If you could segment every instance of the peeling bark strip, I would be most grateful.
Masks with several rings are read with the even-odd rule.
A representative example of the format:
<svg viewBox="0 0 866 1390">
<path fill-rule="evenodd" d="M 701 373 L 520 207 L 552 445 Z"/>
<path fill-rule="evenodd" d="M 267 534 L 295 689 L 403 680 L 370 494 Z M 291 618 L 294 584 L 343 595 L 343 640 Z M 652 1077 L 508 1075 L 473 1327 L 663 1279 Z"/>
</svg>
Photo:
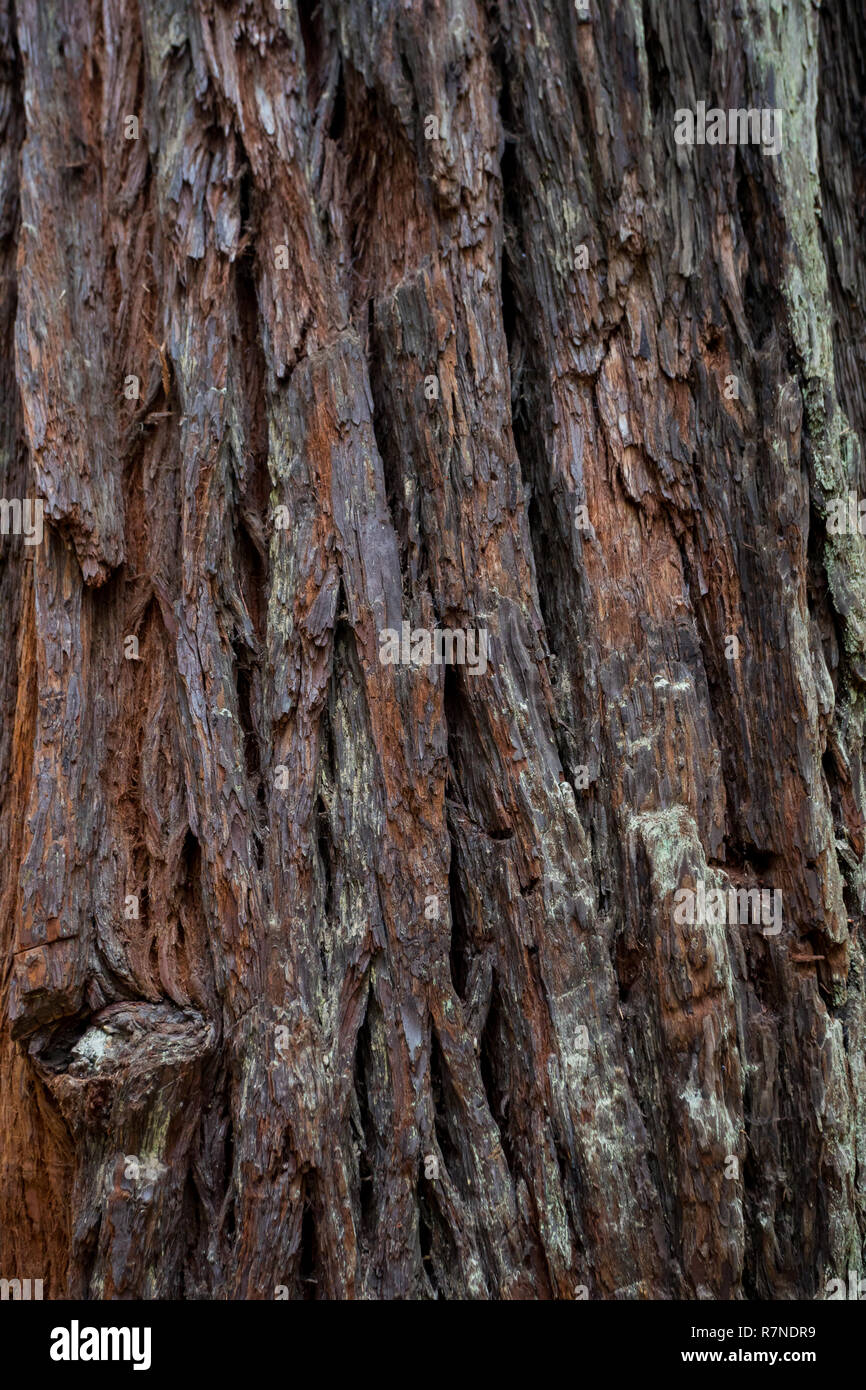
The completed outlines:
<svg viewBox="0 0 866 1390">
<path fill-rule="evenodd" d="M 866 1060 L 863 724 L 866 707 L 866 542 L 860 520 L 866 426 L 866 15 L 858 0 L 700 0 L 379 0 L 153 0 L 0 0 L 0 623 L 2 631 L 0 874 L 0 1276 L 41 1280 L 45 1298 L 822 1298 L 866 1262 Z"/>
</svg>

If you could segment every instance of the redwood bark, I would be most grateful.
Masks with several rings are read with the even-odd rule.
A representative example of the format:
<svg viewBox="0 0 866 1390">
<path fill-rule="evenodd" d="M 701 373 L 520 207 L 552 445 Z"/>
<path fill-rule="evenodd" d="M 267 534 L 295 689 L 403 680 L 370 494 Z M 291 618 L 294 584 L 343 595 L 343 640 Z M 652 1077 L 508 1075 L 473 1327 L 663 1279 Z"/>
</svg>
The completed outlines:
<svg viewBox="0 0 866 1390">
<path fill-rule="evenodd" d="M 3 497 L 44 500 L 43 542 L 0 538 L 0 1003 L 0 1277 L 43 1278 L 48 1298 L 812 1298 L 866 1263 L 866 1013 L 863 951 L 865 539 L 827 525 L 834 498 L 865 493 L 866 16 L 858 0 L 604 0 L 582 14 L 570 0 L 239 0 L 0 0 L 0 466 Z M 781 111 L 782 147 L 676 144 L 675 112 L 701 103 Z M 384 664 L 380 634 L 402 625 L 488 633 L 488 666 Z M 781 891 L 782 929 L 674 918 L 675 894 L 696 887 Z"/>
</svg>

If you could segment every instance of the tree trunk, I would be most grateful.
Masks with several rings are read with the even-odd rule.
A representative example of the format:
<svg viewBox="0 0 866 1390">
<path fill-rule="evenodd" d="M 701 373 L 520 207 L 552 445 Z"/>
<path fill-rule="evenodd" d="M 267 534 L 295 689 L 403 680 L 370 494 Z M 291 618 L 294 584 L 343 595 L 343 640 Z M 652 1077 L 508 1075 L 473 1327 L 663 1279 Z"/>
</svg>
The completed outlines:
<svg viewBox="0 0 866 1390">
<path fill-rule="evenodd" d="M 866 1179 L 863 730 L 866 682 L 866 550 L 855 516 L 865 468 L 866 17 L 860 0 L 700 0 L 450 0 L 147 0 L 0 0 L 2 496 L 44 502 L 44 531 L 0 540 L 2 938 L 0 1276 L 44 1278 L 46 1298 L 813 1298 L 865 1261 Z M 678 118 L 699 105 L 774 112 L 781 143 L 678 143 Z"/>
</svg>

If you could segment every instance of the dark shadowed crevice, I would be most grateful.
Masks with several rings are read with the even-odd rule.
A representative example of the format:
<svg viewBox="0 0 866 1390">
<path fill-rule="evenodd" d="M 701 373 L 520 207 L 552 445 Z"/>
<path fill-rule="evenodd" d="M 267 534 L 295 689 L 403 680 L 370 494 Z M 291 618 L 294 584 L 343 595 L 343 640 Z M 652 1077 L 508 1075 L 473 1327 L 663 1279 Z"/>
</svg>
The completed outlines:
<svg viewBox="0 0 866 1390">
<path fill-rule="evenodd" d="M 321 888 L 321 901 L 325 928 L 331 920 L 334 909 L 334 890 L 337 852 L 334 827 L 332 823 L 332 801 L 335 783 L 335 749 L 330 711 L 327 702 L 322 712 L 319 733 L 319 758 L 318 779 L 319 791 L 315 807 L 315 830 L 317 849 L 318 877 Z M 323 971 L 325 969 L 324 950 L 324 941 L 320 941 Z"/>
<path fill-rule="evenodd" d="M 60 1075 L 66 1073 L 71 1065 L 73 1049 L 90 1026 L 91 1013 L 88 1008 L 75 1015 L 36 1031 L 28 1041 L 28 1052 L 35 1062 L 47 1071 Z"/>
<path fill-rule="evenodd" d="M 458 1114 L 458 1101 L 453 1089 L 442 1050 L 434 1029 L 431 1042 L 430 1066 L 431 1092 L 434 1106 L 436 1139 L 446 1168 L 452 1180 L 464 1196 L 468 1191 L 467 1182 L 468 1178 L 459 1141 L 460 1129 Z"/>
<path fill-rule="evenodd" d="M 249 624 L 239 624 L 232 640 L 238 714 L 249 800 L 250 827 L 256 868 L 261 871 L 265 862 L 263 825 L 266 813 L 266 794 L 263 772 L 262 652 L 266 633 L 269 579 L 266 518 L 270 489 L 266 387 L 266 367 L 261 341 L 251 247 L 247 246 L 236 262 L 234 280 L 237 310 L 237 338 L 235 352 L 243 383 L 240 398 L 244 428 L 245 450 L 242 458 L 234 461 L 237 477 L 237 504 L 233 528 L 235 581 Z M 256 221 L 252 182 L 248 171 L 241 180 L 240 201 L 243 235 L 252 236 Z"/>
<path fill-rule="evenodd" d="M 442 1201 L 437 1186 L 439 1178 L 426 1179 L 422 1171 L 417 1191 L 418 1213 L 418 1230 L 422 1269 L 433 1298 L 459 1298 L 466 1295 L 456 1277 L 459 1261 L 456 1245 L 450 1224 L 443 1211 Z"/>
<path fill-rule="evenodd" d="M 353 1088 L 355 1103 L 351 1112 L 352 1126 L 357 1156 L 358 1187 L 355 1204 L 359 1230 L 359 1240 L 364 1248 L 372 1243 L 376 1222 L 376 1198 L 374 1173 L 378 1167 L 377 1154 L 377 1138 L 370 1097 L 370 1081 L 374 1065 L 372 1034 L 372 1010 L 377 1008 L 371 983 L 368 990 L 364 1017 L 356 1038 L 353 1066 Z"/>
<path fill-rule="evenodd" d="M 344 132 L 346 121 L 346 94 L 342 60 L 338 60 L 340 65 L 327 134 L 329 139 L 339 145 Z"/>
<path fill-rule="evenodd" d="M 237 639 L 232 643 L 238 716 L 241 732 L 246 778 L 251 795 L 248 805 L 250 816 L 250 832 L 256 866 L 261 871 L 264 863 L 264 837 L 265 791 L 261 765 L 261 746 L 258 732 L 261 718 L 260 673 L 257 662 L 251 659 L 248 648 Z"/>
<path fill-rule="evenodd" d="M 461 999 L 465 997 L 468 969 L 473 952 L 465 905 L 465 900 L 461 877 L 459 847 L 456 831 L 450 815 L 447 816 L 451 850 L 449 873 L 449 890 L 451 921 L 451 936 L 449 958 L 451 977 L 455 991 Z"/>
<path fill-rule="evenodd" d="M 419 1184 L 419 1234 L 422 1241 L 422 1255 L 427 1247 L 424 1270 L 437 1297 L 458 1298 L 467 1296 L 452 1223 L 456 1219 L 452 1202 L 444 1202 L 437 1187 L 444 1175 L 428 1181 L 424 1179 L 422 1167 L 422 1178 Z M 435 1120 L 435 1136 L 445 1173 L 464 1201 L 471 1207 L 472 1193 L 460 1145 L 461 1133 L 458 1098 L 451 1083 L 443 1052 L 434 1028 L 431 1038 L 430 1081 Z"/>
<path fill-rule="evenodd" d="M 648 79 L 648 87 L 653 126 L 660 127 L 662 112 L 666 115 L 671 107 L 670 95 L 672 90 L 672 80 L 665 58 L 664 53 L 653 15 L 654 6 L 650 0 L 642 0 L 643 27 Z"/>
<path fill-rule="evenodd" d="M 496 1124 L 508 1168 L 513 1182 L 518 1175 L 517 1158 L 510 1132 L 510 1111 L 512 1087 L 512 1059 L 515 1047 L 515 1040 L 509 1028 L 494 969 L 489 1009 L 478 1047 L 480 1070 L 490 1113 Z"/>
<path fill-rule="evenodd" d="M 323 0 L 296 0 L 296 7 L 303 44 L 307 83 L 307 98 L 309 112 L 314 112 L 320 100 L 326 84 L 328 65 L 328 37 L 325 26 Z"/>
<path fill-rule="evenodd" d="M 422 1176 L 418 1190 L 418 1228 L 422 1267 L 425 1276 L 429 1282 L 435 1296 L 437 1296 L 436 1268 L 433 1257 L 434 1237 L 434 1205 L 431 1198 L 430 1184 Z"/>
<path fill-rule="evenodd" d="M 239 722 L 242 730 L 245 767 L 247 778 L 255 788 L 259 782 L 261 775 L 261 764 L 254 708 L 256 702 L 255 678 L 256 673 L 242 639 L 236 638 L 232 643 L 233 661 Z"/>
<path fill-rule="evenodd" d="M 319 1298 L 319 1259 L 316 1220 L 313 1203 L 312 1195 L 307 1192 L 308 1185 L 305 1181 L 304 1203 L 301 1228 L 301 1236 L 298 1266 L 298 1274 L 303 1300 L 310 1301 Z"/>
<path fill-rule="evenodd" d="M 194 832 L 188 827 L 185 834 L 178 869 L 178 885 L 176 897 L 177 917 L 177 944 L 182 981 L 192 1003 L 207 1013 L 216 1008 L 212 945 L 207 930 L 207 916 L 203 899 L 203 864 L 201 846 Z"/>
<path fill-rule="evenodd" d="M 783 323 L 782 303 L 773 290 L 774 280 L 770 270 L 770 258 L 772 254 L 772 223 L 769 218 L 766 197 L 766 180 L 759 186 L 751 169 L 752 155 L 738 148 L 736 198 L 743 240 L 748 249 L 748 258 L 743 300 L 750 329 L 752 351 L 758 355 L 766 345 L 774 329 Z"/>
<path fill-rule="evenodd" d="M 224 1174 L 226 1189 L 220 1214 L 219 1231 L 228 1250 L 232 1248 L 236 1234 L 236 1197 L 234 1181 L 235 1148 L 234 1125 L 230 1107 L 226 1106 L 222 1170 Z"/>
<path fill-rule="evenodd" d="M 323 911 L 325 922 L 330 922 L 333 913 L 334 895 L 334 877 L 333 862 L 335 849 L 328 811 L 321 797 L 316 802 L 316 822 L 318 858 L 323 886 Z M 319 949 L 323 974 L 327 970 L 324 943 L 320 941 Z"/>
<path fill-rule="evenodd" d="M 477 751 L 483 737 L 473 705 L 473 700 L 465 688 L 463 670 L 458 665 L 445 665 L 444 710 L 447 733 L 449 771 L 445 797 L 453 803 L 456 815 L 461 809 L 474 829 L 494 841 L 507 841 L 513 837 L 514 831 L 494 780 L 486 770 L 480 772 Z"/>
<path fill-rule="evenodd" d="M 177 1276 L 177 1287 L 167 1294 L 173 1299 L 178 1300 L 188 1297 L 186 1273 L 195 1263 L 197 1253 L 206 1242 L 206 1226 L 205 1215 L 200 1194 L 192 1167 L 188 1166 L 184 1180 L 180 1211 L 180 1223 L 183 1235 L 183 1252 L 178 1263 Z"/>
<path fill-rule="evenodd" d="M 570 1244 L 576 1258 L 582 1263 L 585 1252 L 579 1229 L 581 1202 L 581 1189 L 580 1170 L 576 1161 L 568 1152 L 560 1135 L 552 1128 L 551 1133 L 569 1230 Z"/>
<path fill-rule="evenodd" d="M 235 658 L 236 690 L 238 704 L 239 718 L 244 738 L 244 753 L 247 777 L 254 785 L 259 781 L 261 773 L 259 749 L 252 714 L 253 682 L 250 666 L 244 662 L 242 645 L 236 642 L 233 646 Z"/>
<path fill-rule="evenodd" d="M 622 933 L 615 938 L 615 968 L 620 1003 L 626 1003 L 633 988 L 644 973 L 645 963 L 645 952 L 640 949 L 637 943 L 629 943 Z"/>
<path fill-rule="evenodd" d="M 407 461 L 402 455 L 398 436 L 391 417 L 393 406 L 389 391 L 378 365 L 384 355 L 378 342 L 375 324 L 375 306 L 370 302 L 370 384 L 373 401 L 373 430 L 382 463 L 386 503 L 399 549 L 401 582 L 405 599 L 409 590 L 408 577 L 410 542 L 410 526 L 405 497 L 405 481 L 407 474 Z"/>
<path fill-rule="evenodd" d="M 234 280 L 237 306 L 237 329 L 236 356 L 243 383 L 240 395 L 245 445 L 243 458 L 236 461 L 238 496 L 238 515 L 235 526 L 235 562 L 239 588 L 258 646 L 265 641 L 269 580 L 267 534 L 267 515 L 271 486 L 268 464 L 269 441 L 266 385 L 267 371 L 261 339 L 257 293 L 255 285 L 252 248 L 248 245 L 236 263 Z M 249 175 L 242 180 L 240 200 L 244 214 L 245 234 L 252 235 L 256 222 Z"/>
</svg>

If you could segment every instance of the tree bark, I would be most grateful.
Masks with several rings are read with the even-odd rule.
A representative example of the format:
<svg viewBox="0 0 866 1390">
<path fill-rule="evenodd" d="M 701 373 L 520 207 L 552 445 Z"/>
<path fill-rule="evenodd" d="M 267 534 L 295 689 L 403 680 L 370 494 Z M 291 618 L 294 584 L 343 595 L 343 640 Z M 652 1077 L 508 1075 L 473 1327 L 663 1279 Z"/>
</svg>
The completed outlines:
<svg viewBox="0 0 866 1390">
<path fill-rule="evenodd" d="M 814 1298 L 866 1258 L 863 723 L 866 682 L 866 551 L 860 530 L 829 525 L 835 499 L 865 491 L 866 16 L 858 0 L 605 0 L 582 11 L 569 0 L 240 0 L 0 0 L 0 286 L 3 497 L 44 501 L 43 541 L 0 539 L 1 677 L 0 1277 L 44 1278 L 47 1298 Z M 676 114 L 699 104 L 778 111 L 783 145 L 676 143 Z M 383 633 L 486 633 L 488 663 L 383 661 Z M 678 920 L 682 890 L 781 892 L 782 921 Z"/>
</svg>

